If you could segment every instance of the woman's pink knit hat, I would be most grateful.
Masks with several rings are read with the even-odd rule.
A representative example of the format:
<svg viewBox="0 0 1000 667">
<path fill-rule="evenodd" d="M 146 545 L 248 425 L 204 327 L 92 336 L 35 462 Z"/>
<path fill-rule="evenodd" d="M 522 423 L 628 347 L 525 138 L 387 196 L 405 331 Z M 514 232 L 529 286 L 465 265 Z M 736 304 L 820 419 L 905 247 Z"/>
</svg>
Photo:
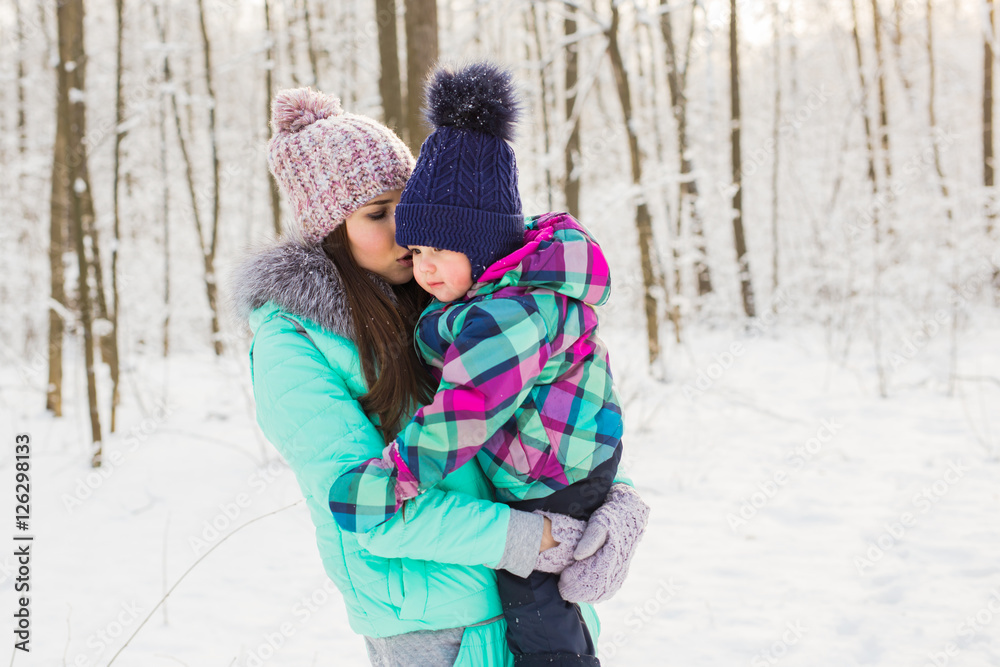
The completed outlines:
<svg viewBox="0 0 1000 667">
<path fill-rule="evenodd" d="M 338 98 L 307 88 L 279 91 L 272 103 L 271 127 L 274 134 L 268 145 L 268 161 L 270 170 L 293 209 L 295 222 L 305 242 L 318 243 L 367 201 L 388 190 L 404 188 L 414 166 L 414 159 L 409 149 L 393 131 L 369 117 L 343 112 Z"/>
</svg>

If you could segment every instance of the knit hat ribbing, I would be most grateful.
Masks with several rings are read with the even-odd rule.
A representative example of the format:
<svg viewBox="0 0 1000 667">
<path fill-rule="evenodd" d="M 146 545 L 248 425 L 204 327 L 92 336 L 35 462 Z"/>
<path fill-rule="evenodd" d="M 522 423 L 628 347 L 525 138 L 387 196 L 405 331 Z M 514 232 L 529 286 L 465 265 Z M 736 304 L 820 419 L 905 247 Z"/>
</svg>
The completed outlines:
<svg viewBox="0 0 1000 667">
<path fill-rule="evenodd" d="M 520 107 L 510 72 L 481 61 L 456 72 L 446 68 L 436 69 L 428 83 L 426 116 L 435 129 L 423 144 L 413 173 L 396 207 L 396 240 L 399 245 L 421 245 L 461 252 L 469 258 L 475 282 L 489 265 L 523 245 L 525 227 L 519 193 L 515 155 L 509 143 Z"/>
<path fill-rule="evenodd" d="M 412 171 L 415 161 L 407 146 L 388 128 L 369 117 L 343 112 L 338 98 L 307 88 L 280 91 L 273 100 L 271 124 L 273 135 L 268 145 L 268 165 L 282 192 L 292 207 L 296 228 L 307 243 L 318 243 L 361 206 L 383 192 L 404 187 Z"/>
</svg>

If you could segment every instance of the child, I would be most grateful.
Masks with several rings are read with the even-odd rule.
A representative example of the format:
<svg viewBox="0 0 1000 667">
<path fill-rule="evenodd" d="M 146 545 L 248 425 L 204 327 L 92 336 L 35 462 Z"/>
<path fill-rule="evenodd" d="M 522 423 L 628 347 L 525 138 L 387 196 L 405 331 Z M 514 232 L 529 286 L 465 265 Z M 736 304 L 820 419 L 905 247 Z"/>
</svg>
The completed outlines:
<svg viewBox="0 0 1000 667">
<path fill-rule="evenodd" d="M 331 489 L 330 506 L 339 524 L 347 530 L 365 531 L 389 519 L 410 499 L 474 458 L 496 487 L 497 499 L 519 510 L 544 512 L 553 522 L 553 536 L 559 541 L 578 539 L 585 523 L 556 525 L 554 512 L 585 521 L 609 494 L 621 455 L 622 418 L 604 345 L 597 335 L 596 306 L 606 302 L 610 289 L 608 265 L 598 245 L 583 227 L 566 213 L 548 213 L 524 222 L 517 186 L 517 170 L 510 141 L 517 107 L 510 74 L 487 64 L 474 64 L 456 73 L 438 69 L 428 88 L 428 118 L 436 128 L 423 145 L 417 164 L 396 208 L 396 242 L 411 249 L 415 279 L 436 300 L 423 312 L 416 329 L 418 352 L 440 384 L 432 403 L 421 408 L 379 459 L 370 460 L 339 478 Z M 524 578 L 500 570 L 497 574 L 515 665 L 598 665 L 593 644 L 576 606 L 560 597 L 558 572 L 566 566 L 565 554 L 550 548 L 539 557 L 540 570 Z M 643 512 L 633 535 L 637 541 L 646 520 Z"/>
</svg>

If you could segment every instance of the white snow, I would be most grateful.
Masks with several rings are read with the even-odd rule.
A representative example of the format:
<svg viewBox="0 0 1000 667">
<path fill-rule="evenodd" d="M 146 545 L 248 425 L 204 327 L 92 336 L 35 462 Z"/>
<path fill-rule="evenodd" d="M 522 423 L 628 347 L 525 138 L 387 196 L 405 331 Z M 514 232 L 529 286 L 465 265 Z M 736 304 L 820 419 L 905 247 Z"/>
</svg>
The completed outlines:
<svg viewBox="0 0 1000 667">
<path fill-rule="evenodd" d="M 633 187 L 620 106 L 604 46 L 608 6 L 577 11 L 580 218 L 603 244 L 614 278 L 614 295 L 602 318 L 627 419 L 625 465 L 653 509 L 650 526 L 623 591 L 598 609 L 605 624 L 600 646 L 605 666 L 1000 666 L 1000 348 L 1000 325 L 991 285 L 1000 254 L 982 210 L 997 203 L 982 187 L 982 16 L 967 3 L 935 3 L 936 129 L 929 127 L 925 5 L 901 2 L 902 43 L 885 50 L 892 179 L 878 149 L 879 194 L 871 192 L 849 8 L 840 3 L 780 3 L 782 48 L 773 46 L 772 3 L 740 1 L 743 215 L 758 325 L 738 329 L 740 266 L 734 261 L 729 121 L 728 2 L 672 3 L 677 49 L 687 52 L 687 148 L 698 190 L 697 219 L 678 215 L 677 137 L 664 72 L 660 31 L 634 31 L 646 5 L 622 6 L 623 55 L 635 76 L 633 125 L 643 156 L 643 188 Z M 0 179 L 5 205 L 0 353 L 0 419 L 8 449 L 19 432 L 32 436 L 32 653 L 12 652 L 16 567 L 11 540 L 0 553 L 1 630 L 16 666 L 104 665 L 137 632 L 114 665 L 148 667 L 365 665 L 364 644 L 348 628 L 342 602 L 323 574 L 297 483 L 255 426 L 245 344 L 223 324 L 224 359 L 213 357 L 202 254 L 169 95 L 177 95 L 201 212 L 212 205 L 211 150 L 217 147 L 222 178 L 216 271 L 220 305 L 228 297 L 225 277 L 250 243 L 271 236 L 264 108 L 259 78 L 263 43 L 258 3 L 224 2 L 212 21 L 218 136 L 210 142 L 203 65 L 182 8 L 161 41 L 147 14 L 127 43 L 120 201 L 119 312 L 122 376 L 116 434 L 108 434 L 109 370 L 96 368 L 104 442 L 103 467 L 93 470 L 76 298 L 79 268 L 74 245 L 62 255 L 69 305 L 47 304 L 49 206 L 56 81 L 57 56 L 54 3 L 44 3 L 49 39 L 38 31 L 24 42 L 27 153 L 20 156 L 18 132 L 4 134 L 15 178 Z M 524 51 L 531 38 L 501 3 L 463 3 L 442 14 L 441 57 L 491 55 L 513 66 L 527 102 L 515 147 L 525 214 L 548 210 L 550 176 L 558 209 L 566 123 L 551 114 L 549 152 L 544 151 L 538 60 Z M 358 26 L 375 26 L 373 2 L 343 14 L 335 2 L 313 37 L 344 57 L 320 57 L 317 84 L 302 53 L 294 76 L 284 54 L 273 64 L 275 89 L 310 83 L 345 99 L 345 110 L 381 118 L 377 52 Z M 684 346 L 663 330 L 664 360 L 651 369 L 646 362 L 642 283 L 633 214 L 638 199 L 649 205 L 660 267 L 684 324 Z M 113 26 L 113 3 L 94 3 L 88 73 L 90 140 L 115 128 L 114 50 L 101 43 L 102 27 Z M 114 142 L 88 141 L 88 170 L 100 237 L 109 253 Z M 48 376 L 46 333 L 50 306 L 67 325 L 62 418 L 43 413 Z M 553 101 L 562 93 L 561 8 L 539 20 L 548 33 L 542 55 Z M 3 513 L 13 534 L 14 460 L 0 456 Z M 950 333 L 957 321 L 959 379 L 949 397 Z M 860 17 L 866 72 L 873 75 L 871 20 Z M 872 341 L 880 345 L 889 398 L 880 399 Z M 713 292 L 698 296 L 695 265 L 710 268 Z M 780 57 L 781 115 L 775 119 L 774 55 Z M 868 111 L 877 125 L 875 79 L 869 75 Z M 175 82 L 160 85 L 165 54 L 170 53 Z M 170 362 L 159 358 L 169 320 Z M 140 626 L 175 583 L 171 597 Z M 15 128 L 13 100 L 4 127 Z M 681 292 L 670 285 L 680 267 Z"/>
<path fill-rule="evenodd" d="M 95 336 L 106 336 L 111 334 L 114 329 L 114 325 L 110 320 L 103 318 L 96 318 L 93 322 L 92 331 Z"/>
<path fill-rule="evenodd" d="M 607 333 L 627 418 L 625 468 L 652 507 L 650 524 L 626 584 L 616 598 L 598 607 L 604 625 L 600 645 L 604 665 L 905 665 L 948 664 L 982 667 L 1000 662 L 1000 491 L 996 433 L 1000 386 L 989 382 L 963 382 L 955 399 L 944 394 L 945 341 L 935 339 L 899 370 L 890 399 L 876 399 L 872 373 L 830 363 L 822 330 L 773 322 L 747 333 L 702 327 L 688 329 L 689 349 L 669 349 L 667 383 L 646 379 L 640 336 L 617 328 Z M 58 420 L 41 413 L 43 375 L 4 366 L 0 399 L 11 410 L 6 440 L 23 431 L 32 437 L 32 653 L 15 659 L 15 665 L 103 665 L 139 630 L 114 665 L 366 665 L 362 640 L 349 630 L 340 596 L 324 576 L 313 540 L 313 529 L 292 474 L 257 431 L 249 401 L 245 351 L 221 358 L 175 353 L 168 369 L 159 358 L 138 357 L 124 382 L 118 433 L 105 437 L 103 468 L 91 469 L 79 383 L 67 382 L 66 415 Z M 999 378 L 998 321 L 963 336 L 959 360 L 971 375 Z M 11 594 L 15 576 L 13 556 L 0 557 L 0 588 Z M 139 627 L 170 587 L 203 556 L 140 631 Z M 4 457 L 0 477 L 13 479 L 12 460 Z M 7 516 L 13 515 L 12 493 L 5 493 Z M 81 371 L 75 354 L 67 378 Z"/>
</svg>

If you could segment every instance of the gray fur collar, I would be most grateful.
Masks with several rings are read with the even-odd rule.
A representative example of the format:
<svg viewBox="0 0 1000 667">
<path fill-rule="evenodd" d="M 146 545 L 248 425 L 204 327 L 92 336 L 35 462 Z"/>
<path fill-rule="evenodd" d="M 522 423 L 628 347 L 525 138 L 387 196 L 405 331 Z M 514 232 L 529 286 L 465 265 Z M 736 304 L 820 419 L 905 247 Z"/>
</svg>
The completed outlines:
<svg viewBox="0 0 1000 667">
<path fill-rule="evenodd" d="M 307 245 L 295 240 L 281 240 L 253 254 L 241 262 L 232 274 L 230 304 L 232 313 L 244 328 L 252 311 L 269 301 L 288 313 L 308 319 L 324 329 L 355 340 L 345 288 L 338 270 L 319 245 Z M 370 274 L 375 285 L 389 296 L 393 296 L 390 286 L 378 277 Z"/>
</svg>

